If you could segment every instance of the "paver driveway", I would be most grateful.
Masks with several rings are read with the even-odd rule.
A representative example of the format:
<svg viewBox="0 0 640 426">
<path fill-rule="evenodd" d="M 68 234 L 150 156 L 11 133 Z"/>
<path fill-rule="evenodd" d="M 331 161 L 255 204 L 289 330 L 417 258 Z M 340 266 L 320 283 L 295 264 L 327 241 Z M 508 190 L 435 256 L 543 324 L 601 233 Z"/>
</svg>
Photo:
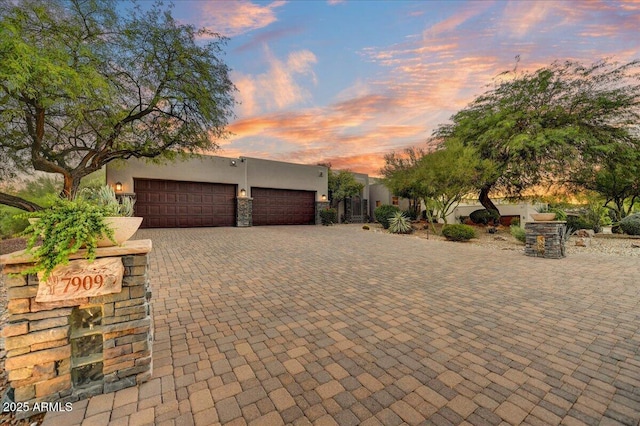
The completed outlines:
<svg viewBox="0 0 640 426">
<path fill-rule="evenodd" d="M 561 260 L 534 259 L 514 251 L 488 251 L 472 246 L 364 231 L 358 226 L 308 227 L 225 228 L 139 231 L 138 237 L 153 239 L 151 274 L 155 319 L 154 374 L 151 382 L 75 404 L 73 412 L 62 415 L 47 414 L 45 425 L 88 424 L 138 425 L 143 424 L 177 425 L 226 423 L 275 425 L 283 423 L 328 425 L 413 424 L 639 424 L 640 408 L 640 264 L 635 258 L 577 255 Z"/>
</svg>

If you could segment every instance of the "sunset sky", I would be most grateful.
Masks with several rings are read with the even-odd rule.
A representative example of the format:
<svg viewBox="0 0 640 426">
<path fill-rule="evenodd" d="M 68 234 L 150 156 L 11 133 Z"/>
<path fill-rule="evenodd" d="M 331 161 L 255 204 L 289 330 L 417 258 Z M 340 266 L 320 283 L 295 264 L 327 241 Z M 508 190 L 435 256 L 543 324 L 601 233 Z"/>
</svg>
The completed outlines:
<svg viewBox="0 0 640 426">
<path fill-rule="evenodd" d="M 640 0 L 598 1 L 362 1 L 217 1 L 175 1 L 174 16 L 180 20 L 230 37 L 224 60 L 232 69 L 231 77 L 239 91 L 235 97 L 241 102 L 229 128 L 234 136 L 222 142 L 218 155 L 255 157 L 308 164 L 329 162 L 336 168 L 377 175 L 385 153 L 407 147 L 424 145 L 433 129 L 484 91 L 498 73 L 513 68 L 516 55 L 520 55 L 519 69 L 536 69 L 557 60 L 574 59 L 590 63 L 605 57 L 622 62 L 640 58 Z"/>
</svg>

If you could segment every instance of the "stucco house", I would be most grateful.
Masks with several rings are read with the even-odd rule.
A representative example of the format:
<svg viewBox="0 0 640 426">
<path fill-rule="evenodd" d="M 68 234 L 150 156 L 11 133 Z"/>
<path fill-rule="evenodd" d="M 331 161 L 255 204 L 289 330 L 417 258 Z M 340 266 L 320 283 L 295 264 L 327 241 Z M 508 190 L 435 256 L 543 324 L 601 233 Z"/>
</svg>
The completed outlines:
<svg viewBox="0 0 640 426">
<path fill-rule="evenodd" d="M 215 156 L 202 156 L 187 160 L 164 164 L 155 164 L 135 159 L 110 163 L 106 170 L 107 183 L 116 189 L 117 194 L 136 196 L 135 214 L 144 218 L 142 227 L 151 228 L 165 227 L 242 226 L 305 224 L 319 224 L 319 210 L 327 206 L 328 182 L 326 167 L 304 165 L 246 157 L 230 158 Z"/>
</svg>

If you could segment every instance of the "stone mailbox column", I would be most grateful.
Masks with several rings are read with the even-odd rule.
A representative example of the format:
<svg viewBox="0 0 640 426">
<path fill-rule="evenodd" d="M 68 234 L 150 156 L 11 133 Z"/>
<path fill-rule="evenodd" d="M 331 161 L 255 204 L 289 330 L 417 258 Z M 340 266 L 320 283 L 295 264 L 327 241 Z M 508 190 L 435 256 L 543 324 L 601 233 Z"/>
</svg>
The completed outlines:
<svg viewBox="0 0 640 426">
<path fill-rule="evenodd" d="M 252 198 L 248 197 L 237 197 L 236 224 L 237 227 L 248 227 L 252 226 Z"/>
<path fill-rule="evenodd" d="M 46 282 L 39 282 L 38 276 L 19 274 L 33 265 L 33 258 L 21 252 L 0 256 L 0 263 L 5 265 L 1 277 L 7 288 L 9 316 L 3 330 L 6 353 L 5 367 L 10 387 L 3 400 L 14 404 L 16 418 L 25 418 L 42 411 L 64 410 L 65 404 L 99 394 L 111 392 L 142 383 L 150 378 L 152 371 L 152 350 L 153 324 L 150 303 L 151 294 L 148 277 L 148 255 L 152 246 L 150 240 L 126 241 L 122 246 L 97 248 L 97 259 L 91 263 L 85 260 L 81 250 L 67 266 L 56 267 Z"/>
<path fill-rule="evenodd" d="M 548 258 L 552 258 L 556 259 L 565 257 L 565 246 L 564 235 L 566 224 L 564 221 L 541 221 L 539 222 L 529 222 L 525 224 L 525 231 L 526 237 L 525 254 L 528 256 Z"/>
</svg>

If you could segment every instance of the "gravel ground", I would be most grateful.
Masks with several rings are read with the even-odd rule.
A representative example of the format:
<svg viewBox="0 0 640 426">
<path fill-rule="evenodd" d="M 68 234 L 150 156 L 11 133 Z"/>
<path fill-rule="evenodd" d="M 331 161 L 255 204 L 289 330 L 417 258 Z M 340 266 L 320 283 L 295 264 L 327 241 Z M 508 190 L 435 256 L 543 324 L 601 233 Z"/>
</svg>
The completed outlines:
<svg viewBox="0 0 640 426">
<path fill-rule="evenodd" d="M 567 256 L 577 253 L 598 253 L 604 256 L 629 256 L 640 257 L 640 238 L 629 238 L 607 235 L 597 235 L 595 238 L 586 238 L 586 247 L 577 246 L 578 237 L 572 236 L 566 244 Z M 524 245 L 511 236 L 508 228 L 499 228 L 496 234 L 489 234 L 484 228 L 478 227 L 477 232 L 477 238 L 473 239 L 467 243 L 484 247 L 494 250 L 509 250 L 524 251 Z M 0 413 L 0 424 L 16 426 L 35 425 L 41 423 L 44 415 L 35 416 L 29 420 L 17 421 L 14 417 L 7 414 Z M 23 239 L 0 240 L 0 255 L 24 249 L 26 244 Z M 0 335 L 0 398 L 4 393 L 7 387 L 6 374 L 4 368 L 5 351 L 4 346 L 4 340 Z M 432 231 L 423 229 L 425 225 L 417 224 L 415 233 L 401 237 L 444 240 L 443 236 L 434 235 Z M 0 276 L 0 327 L 4 324 L 7 318 L 6 307 L 6 289 Z M 368 224 L 374 232 L 387 232 L 378 224 Z M 363 226 L 353 224 L 345 226 Z"/>
</svg>

